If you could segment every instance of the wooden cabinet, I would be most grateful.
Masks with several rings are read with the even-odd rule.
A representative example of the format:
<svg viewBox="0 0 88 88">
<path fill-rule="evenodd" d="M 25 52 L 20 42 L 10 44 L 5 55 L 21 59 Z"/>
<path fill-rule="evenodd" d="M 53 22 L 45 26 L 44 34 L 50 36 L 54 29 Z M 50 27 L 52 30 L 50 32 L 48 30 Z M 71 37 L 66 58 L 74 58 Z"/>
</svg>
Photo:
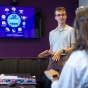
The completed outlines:
<svg viewBox="0 0 88 88">
<path fill-rule="evenodd" d="M 30 73 L 31 75 L 35 75 L 36 76 L 39 81 L 43 75 L 45 69 L 46 71 L 48 63 L 48 58 L 41 59 L 35 58 L 20 58 L 18 62 L 18 73 Z"/>
<path fill-rule="evenodd" d="M 24 74 L 29 73 L 32 75 L 35 75 L 38 81 L 39 80 L 40 80 L 43 75 L 45 70 L 47 69 L 48 63 L 48 58 L 39 59 L 37 58 L 1 58 L 0 61 L 0 74 L 7 73 L 26 73 Z"/>
<path fill-rule="evenodd" d="M 18 62 L 18 73 L 30 73 L 32 75 L 36 75 L 38 80 L 40 74 L 39 73 L 40 68 L 39 70 L 40 67 L 40 64 L 38 59 L 36 58 L 37 59 L 32 58 L 34 59 L 26 58 L 20 58 Z"/>
<path fill-rule="evenodd" d="M 16 73 L 17 71 L 17 59 L 15 58 L 10 58 L 12 59 L 7 58 L 3 58 L 1 59 L 0 60 L 0 74 L 5 73 Z"/>
</svg>

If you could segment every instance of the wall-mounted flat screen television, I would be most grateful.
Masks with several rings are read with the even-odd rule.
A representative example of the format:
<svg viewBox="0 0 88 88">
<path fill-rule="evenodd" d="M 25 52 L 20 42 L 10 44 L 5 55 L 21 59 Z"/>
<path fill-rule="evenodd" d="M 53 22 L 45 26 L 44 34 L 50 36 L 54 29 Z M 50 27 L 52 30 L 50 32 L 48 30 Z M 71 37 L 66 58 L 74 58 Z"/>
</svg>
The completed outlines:
<svg viewBox="0 0 88 88">
<path fill-rule="evenodd" d="M 4 38 L 40 38 L 41 36 L 41 12 L 39 8 L 27 7 L 23 6 L 25 7 L 21 6 L 0 6 L 0 39 L 1 37 Z"/>
</svg>

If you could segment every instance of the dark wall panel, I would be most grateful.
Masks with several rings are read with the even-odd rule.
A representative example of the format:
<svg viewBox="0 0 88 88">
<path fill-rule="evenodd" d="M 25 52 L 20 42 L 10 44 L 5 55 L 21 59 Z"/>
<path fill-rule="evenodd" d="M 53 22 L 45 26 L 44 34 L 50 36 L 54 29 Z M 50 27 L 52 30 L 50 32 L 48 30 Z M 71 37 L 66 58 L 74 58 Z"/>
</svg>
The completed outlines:
<svg viewBox="0 0 88 88">
<path fill-rule="evenodd" d="M 17 73 L 17 59 L 15 58 L 16 59 L 10 58 L 11 59 L 7 58 L 2 58 L 4 59 L 0 59 L 0 74 L 7 73 Z"/>
<path fill-rule="evenodd" d="M 33 76 L 34 74 L 37 78 L 37 80 L 40 76 L 40 72 L 39 74 L 40 68 L 39 70 L 40 66 L 39 60 L 35 59 L 30 59 L 32 58 L 28 59 L 30 58 L 20 58 L 18 62 L 18 73 L 29 73 Z"/>
<path fill-rule="evenodd" d="M 48 62 L 48 58 L 38 59 L 40 58 L 0 58 L 0 74 L 25 74 L 23 75 L 31 74 L 31 76 L 36 76 L 37 81 L 39 81 L 43 75 L 45 70 L 47 69 Z"/>
</svg>

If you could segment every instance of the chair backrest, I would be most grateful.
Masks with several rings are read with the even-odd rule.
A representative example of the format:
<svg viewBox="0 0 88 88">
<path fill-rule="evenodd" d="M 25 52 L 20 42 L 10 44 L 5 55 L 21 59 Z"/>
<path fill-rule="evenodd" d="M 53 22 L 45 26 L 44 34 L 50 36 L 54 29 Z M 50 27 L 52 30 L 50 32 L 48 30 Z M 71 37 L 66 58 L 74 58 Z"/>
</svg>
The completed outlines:
<svg viewBox="0 0 88 88">
<path fill-rule="evenodd" d="M 20 88 L 21 84 L 22 83 L 14 82 L 9 84 L 8 84 L 6 88 Z"/>
</svg>

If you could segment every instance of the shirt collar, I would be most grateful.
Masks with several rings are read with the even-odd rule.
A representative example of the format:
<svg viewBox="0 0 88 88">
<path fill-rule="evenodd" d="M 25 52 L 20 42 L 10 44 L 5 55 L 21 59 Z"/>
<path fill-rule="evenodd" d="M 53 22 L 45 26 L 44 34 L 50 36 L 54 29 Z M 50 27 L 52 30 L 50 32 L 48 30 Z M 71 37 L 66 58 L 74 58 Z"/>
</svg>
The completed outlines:
<svg viewBox="0 0 88 88">
<path fill-rule="evenodd" d="M 68 30 L 68 25 L 66 25 L 63 30 L 59 30 L 61 31 L 65 31 Z M 54 31 L 58 31 L 57 26 Z"/>
</svg>

